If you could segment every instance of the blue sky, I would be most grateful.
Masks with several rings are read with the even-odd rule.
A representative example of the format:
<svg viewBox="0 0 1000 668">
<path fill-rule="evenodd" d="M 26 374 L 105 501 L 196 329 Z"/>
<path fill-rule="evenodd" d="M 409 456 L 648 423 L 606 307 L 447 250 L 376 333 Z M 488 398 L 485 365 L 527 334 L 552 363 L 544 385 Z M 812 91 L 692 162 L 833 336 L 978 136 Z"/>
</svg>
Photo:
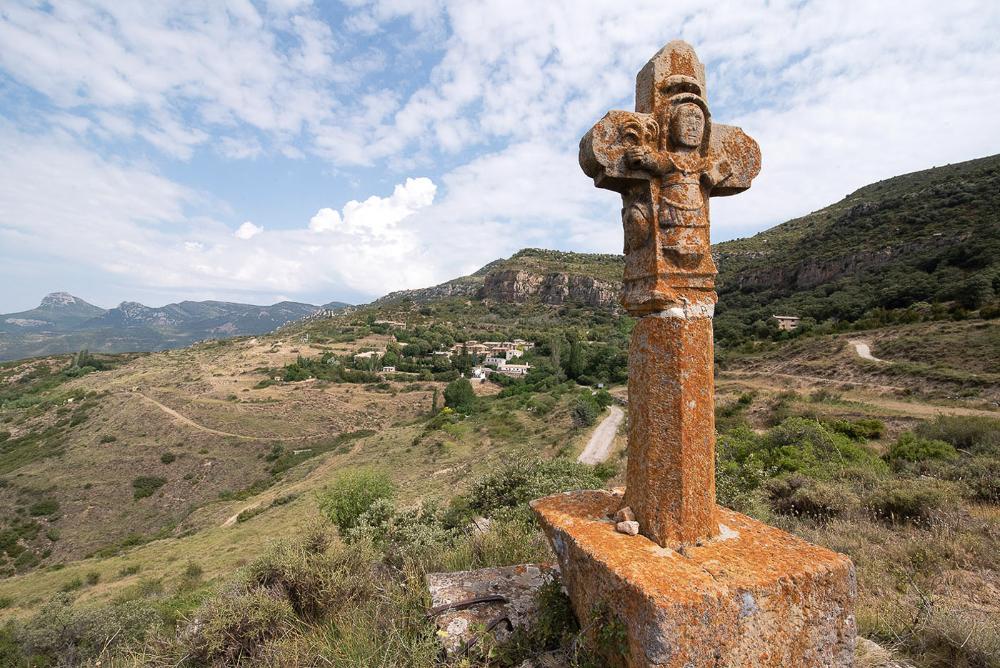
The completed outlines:
<svg viewBox="0 0 1000 668">
<path fill-rule="evenodd" d="M 743 127 L 762 144 L 764 170 L 749 193 L 713 202 L 713 240 L 745 236 L 834 202 L 864 184 L 905 172 L 1000 152 L 1000 5 L 994 2 L 711 2 L 491 2 L 468 0 L 125 2 L 117 0 L 0 3 L 0 313 L 31 308 L 45 293 L 64 289 L 104 307 L 132 298 L 154 306 L 182 299 L 220 299 L 266 303 L 284 299 L 363 302 L 389 291 L 445 281 L 526 246 L 619 253 L 622 239 L 617 195 L 593 188 L 575 162 L 579 137 L 610 108 L 631 108 L 635 73 L 661 45 L 677 37 L 694 44 L 707 67 L 714 119 Z"/>
</svg>

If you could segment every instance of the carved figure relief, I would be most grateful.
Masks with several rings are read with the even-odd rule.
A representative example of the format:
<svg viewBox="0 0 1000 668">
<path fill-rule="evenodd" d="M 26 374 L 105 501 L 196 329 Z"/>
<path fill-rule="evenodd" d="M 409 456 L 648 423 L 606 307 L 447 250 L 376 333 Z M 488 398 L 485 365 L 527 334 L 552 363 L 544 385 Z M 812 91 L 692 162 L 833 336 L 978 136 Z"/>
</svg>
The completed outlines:
<svg viewBox="0 0 1000 668">
<path fill-rule="evenodd" d="M 760 169 L 760 153 L 756 143 L 737 128 L 713 125 L 705 91 L 704 70 L 689 45 L 673 41 L 652 59 L 637 77 L 636 112 L 611 111 L 581 141 L 580 163 L 586 173 L 594 178 L 596 186 L 618 191 L 623 199 L 624 250 L 626 257 L 623 303 L 630 312 L 640 315 L 679 304 L 714 302 L 714 277 L 717 271 L 710 252 L 709 219 L 709 197 L 733 194 L 746 190 Z"/>
</svg>

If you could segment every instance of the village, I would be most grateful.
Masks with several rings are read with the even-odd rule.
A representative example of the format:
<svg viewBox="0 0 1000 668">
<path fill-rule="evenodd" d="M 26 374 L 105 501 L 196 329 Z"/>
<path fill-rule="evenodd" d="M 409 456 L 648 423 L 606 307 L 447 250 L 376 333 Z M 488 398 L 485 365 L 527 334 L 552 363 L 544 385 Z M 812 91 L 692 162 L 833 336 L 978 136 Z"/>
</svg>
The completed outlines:
<svg viewBox="0 0 1000 668">
<path fill-rule="evenodd" d="M 512 361 L 522 358 L 526 351 L 535 347 L 535 343 L 520 338 L 516 338 L 511 341 L 489 341 L 467 340 L 431 353 L 431 357 L 442 357 L 448 359 L 458 356 L 470 356 L 474 363 L 468 375 L 474 379 L 483 380 L 488 379 L 494 372 L 513 378 L 526 376 L 533 367 L 529 364 L 512 363 Z M 353 356 L 356 361 L 368 360 L 374 364 L 386 356 L 387 348 L 376 350 L 370 350 L 357 353 Z M 388 320 L 377 320 L 372 324 L 401 329 L 406 329 L 406 323 Z M 390 374 L 399 372 L 395 365 L 385 364 L 380 369 L 381 374 Z M 395 337 L 390 335 L 390 342 L 396 342 Z"/>
</svg>

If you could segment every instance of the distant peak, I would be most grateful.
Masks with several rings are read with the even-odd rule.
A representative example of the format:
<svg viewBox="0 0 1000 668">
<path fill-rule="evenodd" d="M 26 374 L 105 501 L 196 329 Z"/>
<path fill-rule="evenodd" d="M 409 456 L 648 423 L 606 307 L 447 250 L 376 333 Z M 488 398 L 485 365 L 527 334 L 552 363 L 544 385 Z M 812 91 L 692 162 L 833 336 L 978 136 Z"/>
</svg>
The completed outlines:
<svg viewBox="0 0 1000 668">
<path fill-rule="evenodd" d="M 44 297 L 41 303 L 42 306 L 56 306 L 72 304 L 82 301 L 67 292 L 53 292 Z"/>
</svg>

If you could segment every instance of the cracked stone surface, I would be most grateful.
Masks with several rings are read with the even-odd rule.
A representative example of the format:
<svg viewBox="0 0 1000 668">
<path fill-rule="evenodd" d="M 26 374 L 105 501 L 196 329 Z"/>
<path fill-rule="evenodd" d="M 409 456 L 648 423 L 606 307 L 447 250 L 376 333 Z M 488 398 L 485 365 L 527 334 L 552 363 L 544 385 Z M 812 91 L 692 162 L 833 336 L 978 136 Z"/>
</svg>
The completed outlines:
<svg viewBox="0 0 1000 668">
<path fill-rule="evenodd" d="M 456 654 L 471 639 L 478 635 L 492 620 L 507 616 L 514 628 L 524 627 L 533 623 L 537 616 L 536 594 L 539 588 L 552 581 L 557 572 L 555 566 L 539 564 L 524 564 L 514 566 L 445 573 L 431 573 L 425 577 L 432 600 L 432 607 L 454 604 L 468 599 L 499 594 L 507 599 L 507 603 L 496 602 L 481 604 L 462 610 L 447 611 L 437 616 L 438 638 L 449 655 Z M 502 641 L 509 636 L 508 626 L 500 624 L 492 633 L 497 640 Z"/>
</svg>

